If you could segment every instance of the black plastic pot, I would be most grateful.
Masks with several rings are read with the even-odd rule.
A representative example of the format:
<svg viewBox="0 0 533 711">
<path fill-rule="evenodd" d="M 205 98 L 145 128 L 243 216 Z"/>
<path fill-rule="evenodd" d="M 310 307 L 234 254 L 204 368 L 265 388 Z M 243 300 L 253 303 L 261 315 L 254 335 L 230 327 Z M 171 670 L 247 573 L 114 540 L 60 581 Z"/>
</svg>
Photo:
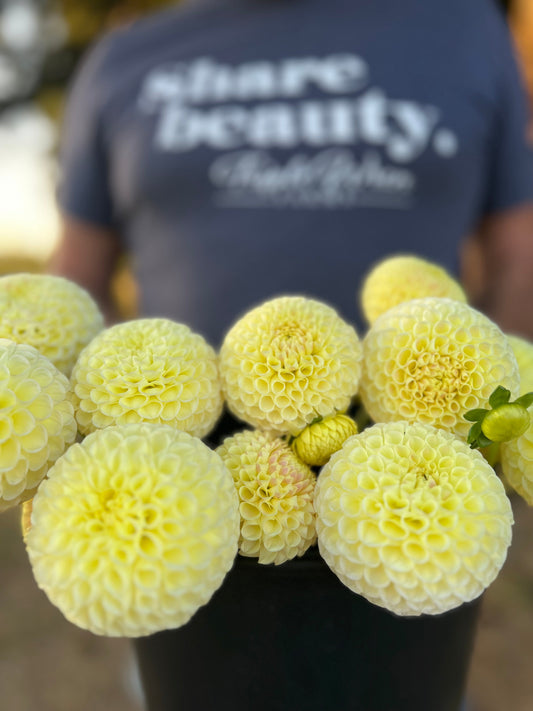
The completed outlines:
<svg viewBox="0 0 533 711">
<path fill-rule="evenodd" d="M 439 616 L 400 618 L 367 602 L 344 586 L 327 567 L 314 548 L 304 558 L 277 566 L 261 566 L 254 560 L 240 557 L 213 598 L 182 628 L 134 640 L 148 711 L 459 711 L 479 612 L 479 600 Z"/>
<path fill-rule="evenodd" d="M 238 557 L 223 584 L 208 603 L 183 627 L 134 641 L 148 711 L 460 711 L 480 605 L 480 599 L 439 616 L 401 618 L 371 604 L 345 587 L 326 565 L 315 546 L 301 558 L 276 566 L 259 565 L 256 559 Z M 225 416 L 211 441 L 212 445 L 237 428 L 234 421 Z"/>
</svg>

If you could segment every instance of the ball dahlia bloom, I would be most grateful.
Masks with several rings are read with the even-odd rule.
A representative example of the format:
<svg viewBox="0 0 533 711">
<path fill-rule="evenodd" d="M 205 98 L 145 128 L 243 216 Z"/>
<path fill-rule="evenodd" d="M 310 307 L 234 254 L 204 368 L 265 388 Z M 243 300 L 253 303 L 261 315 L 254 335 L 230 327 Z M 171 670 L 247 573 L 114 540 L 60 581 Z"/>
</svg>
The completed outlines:
<svg viewBox="0 0 533 711">
<path fill-rule="evenodd" d="M 399 615 L 439 614 L 478 597 L 495 578 L 504 563 L 511 540 L 512 511 L 501 481 L 480 453 L 452 434 L 423 424 L 397 422 L 375 425 L 348 440 L 323 469 L 317 482 L 315 501 L 319 548 L 322 556 L 344 584 L 373 603 Z"/>
<path fill-rule="evenodd" d="M 463 302 L 467 301 L 466 295 L 460 284 L 441 267 L 429 261 L 413 255 L 396 255 L 382 260 L 371 269 L 364 281 L 361 291 L 361 304 L 364 315 L 371 325 L 376 318 L 389 309 L 403 302 L 418 298 L 431 297 L 444 297 Z"/>
<path fill-rule="evenodd" d="M 315 475 L 304 463 L 299 460 L 283 440 L 268 433 L 257 431 L 244 431 L 227 438 L 216 450 L 231 473 L 239 496 L 241 521 L 239 551 L 242 556 L 257 557 L 260 564 L 280 564 L 304 553 L 316 541 L 315 517 L 313 502 Z"/>
<path fill-rule="evenodd" d="M 103 317 L 98 307 L 87 291 L 70 281 L 61 277 L 48 275 L 20 273 L 0 277 L 0 310 L 2 317 L 0 324 L 0 337 L 31 345 L 52 361 L 61 372 L 69 376 L 80 351 L 91 341 L 104 326 Z"/>
<path fill-rule="evenodd" d="M 320 302 L 303 297 L 287 296 L 268 301 L 245 314 L 230 330 L 224 340 L 220 354 L 220 368 L 224 394 L 229 408 L 236 417 L 256 428 L 280 434 L 297 434 L 314 419 L 346 410 L 357 390 L 361 371 L 361 344 L 353 327 L 343 321 L 332 308 Z"/>
<path fill-rule="evenodd" d="M 165 319 L 154 318 L 134 320 L 116 325 L 100 333 L 82 352 L 73 370 L 71 379 L 73 388 L 75 409 L 80 432 L 85 435 L 98 429 L 112 425 L 145 422 L 168 424 L 197 437 L 203 437 L 209 433 L 220 416 L 223 403 L 216 354 L 203 337 L 192 332 L 187 326 Z"/>
<path fill-rule="evenodd" d="M 517 361 L 520 375 L 520 395 L 533 391 L 533 344 L 526 340 L 520 337 L 512 335 L 507 336 Z"/>
<path fill-rule="evenodd" d="M 169 426 L 142 423 L 107 428 L 91 434 L 80 444 L 75 444 L 56 463 L 34 497 L 30 529 L 26 535 L 26 545 L 36 582 L 69 621 L 96 634 L 111 636 L 137 637 L 185 624 L 221 584 L 236 555 L 239 530 L 238 502 L 232 479 L 220 457 L 199 440 Z"/>
<path fill-rule="evenodd" d="M 291 446 L 299 458 L 308 465 L 321 467 L 327 462 L 333 453 L 339 450 L 347 439 L 358 432 L 357 423 L 345 414 L 336 414 L 312 423 L 305 428 L 299 435 L 292 440 Z"/>
<path fill-rule="evenodd" d="M 374 422 L 388 422 L 401 419 L 412 422 L 416 421 L 451 431 L 466 439 L 470 425 L 463 417 L 468 410 L 484 407 L 496 386 L 504 386 L 516 397 L 519 390 L 519 375 L 517 361 L 507 338 L 491 320 L 466 304 L 446 298 L 425 298 L 403 303 L 387 311 L 376 320 L 367 333 L 363 343 L 363 373 L 360 386 L 360 395 L 366 410 Z"/>
<path fill-rule="evenodd" d="M 69 381 L 49 360 L 30 345 L 15 343 L 7 339 L 0 339 L 0 511 L 7 509 L 31 497 L 45 476 L 48 469 L 74 440 L 76 435 L 76 426 L 73 407 L 70 403 Z"/>
<path fill-rule="evenodd" d="M 500 444 L 500 464 L 506 481 L 530 506 L 533 505 L 533 406 L 527 409 L 530 415 L 530 423 L 528 429 L 519 437 Z"/>
</svg>

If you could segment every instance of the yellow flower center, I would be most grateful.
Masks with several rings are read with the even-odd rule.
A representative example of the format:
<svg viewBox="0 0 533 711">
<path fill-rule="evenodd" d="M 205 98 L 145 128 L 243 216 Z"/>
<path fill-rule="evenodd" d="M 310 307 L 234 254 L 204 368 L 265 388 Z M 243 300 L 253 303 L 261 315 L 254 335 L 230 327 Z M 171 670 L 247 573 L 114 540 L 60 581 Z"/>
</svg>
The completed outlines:
<svg viewBox="0 0 533 711">
<path fill-rule="evenodd" d="M 413 471 L 408 473 L 401 482 L 400 485 L 405 484 L 404 493 L 407 489 L 407 494 L 423 487 L 428 489 L 432 489 L 439 484 L 439 475 L 438 471 L 431 471 L 422 467 L 416 467 Z"/>
<path fill-rule="evenodd" d="M 469 381 L 470 373 L 464 366 L 462 359 L 454 355 L 444 355 L 440 353 L 424 352 L 417 356 L 412 362 L 408 363 L 407 372 L 408 376 L 407 383 L 407 388 L 412 391 L 413 398 L 428 406 L 434 404 L 443 405 L 455 399 L 463 386 Z"/>
<path fill-rule="evenodd" d="M 119 491 L 109 489 L 100 493 L 95 506 L 87 515 L 90 530 L 90 534 L 101 533 L 115 537 L 130 539 L 142 532 L 143 527 L 148 521 L 148 517 L 153 515 L 153 511 L 146 508 L 146 503 L 135 496 L 133 492 Z"/>
<path fill-rule="evenodd" d="M 297 322 L 288 322 L 276 328 L 270 342 L 269 362 L 272 362 L 272 358 L 279 362 L 280 366 L 288 370 L 297 370 L 301 362 L 302 356 L 311 355 L 313 351 L 314 341 L 309 331 L 303 328 Z"/>
</svg>

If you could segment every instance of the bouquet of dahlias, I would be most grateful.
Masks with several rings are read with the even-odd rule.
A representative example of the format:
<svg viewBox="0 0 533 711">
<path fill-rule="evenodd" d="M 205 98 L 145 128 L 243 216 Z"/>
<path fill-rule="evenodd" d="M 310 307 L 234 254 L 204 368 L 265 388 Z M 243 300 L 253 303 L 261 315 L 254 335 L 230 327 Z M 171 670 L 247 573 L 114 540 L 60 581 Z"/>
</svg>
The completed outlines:
<svg viewBox="0 0 533 711">
<path fill-rule="evenodd" d="M 329 567 L 349 589 L 397 615 L 439 614 L 478 597 L 500 572 L 511 541 L 512 512 L 505 485 L 533 504 L 533 424 L 531 420 L 533 346 L 520 338 L 506 335 L 491 320 L 468 305 L 463 289 L 442 269 L 414 256 L 385 259 L 370 272 L 359 293 L 369 328 L 363 338 L 330 305 L 302 296 L 279 296 L 249 310 L 229 329 L 219 353 L 185 325 L 165 319 L 138 319 L 107 328 L 90 296 L 64 279 L 18 275 L 0 281 L 0 299 L 5 294 L 0 370 L 3 380 L 0 431 L 0 509 L 23 503 L 23 531 L 36 582 L 70 621 L 97 634 L 137 637 L 184 625 L 221 585 L 237 555 L 257 559 L 258 565 L 281 565 L 316 546 Z M 213 449 L 203 440 L 215 430 L 224 406 L 241 425 Z M 56 298 L 63 308 L 46 308 L 53 316 L 51 325 L 23 299 L 29 288 L 36 292 L 30 303 Z M 70 290 L 67 311 L 64 290 Z"/>
</svg>

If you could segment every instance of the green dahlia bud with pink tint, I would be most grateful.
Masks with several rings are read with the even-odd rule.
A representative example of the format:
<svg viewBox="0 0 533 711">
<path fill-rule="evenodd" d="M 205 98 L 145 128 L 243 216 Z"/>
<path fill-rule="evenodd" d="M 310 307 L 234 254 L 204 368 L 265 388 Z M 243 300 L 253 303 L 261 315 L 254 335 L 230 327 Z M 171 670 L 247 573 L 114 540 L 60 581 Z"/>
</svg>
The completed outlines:
<svg viewBox="0 0 533 711">
<path fill-rule="evenodd" d="M 257 557 L 260 564 L 279 564 L 303 554 L 316 541 L 315 515 L 313 502 L 315 475 L 293 452 L 283 440 L 271 434 L 258 431 L 244 431 L 225 439 L 222 445 L 216 450 L 231 473 L 239 496 L 241 521 L 239 551 L 242 556 Z"/>
</svg>

